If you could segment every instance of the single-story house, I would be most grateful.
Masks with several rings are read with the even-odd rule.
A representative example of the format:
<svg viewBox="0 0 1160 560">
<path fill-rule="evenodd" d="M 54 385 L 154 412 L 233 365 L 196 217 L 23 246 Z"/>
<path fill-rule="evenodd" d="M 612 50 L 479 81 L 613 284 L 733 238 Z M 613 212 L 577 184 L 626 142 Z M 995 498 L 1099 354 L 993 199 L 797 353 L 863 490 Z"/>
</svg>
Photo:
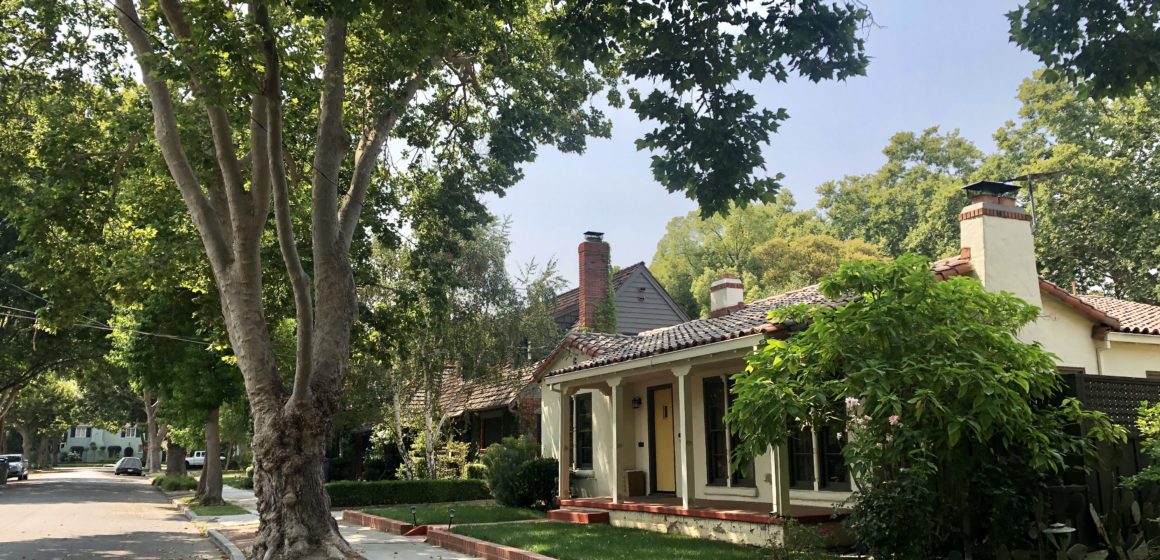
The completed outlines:
<svg viewBox="0 0 1160 560">
<path fill-rule="evenodd" d="M 572 332 L 543 363 L 537 373 L 542 390 L 543 454 L 560 459 L 560 506 L 608 510 L 613 524 L 758 544 L 780 539 L 780 518 L 823 521 L 854 489 L 843 460 L 840 434 L 804 432 L 757 458 L 747 471 L 731 474 L 728 461 L 735 437 L 722 421 L 729 404 L 729 376 L 745 368 L 744 357 L 770 337 L 789 337 L 788 327 L 767 321 L 770 310 L 796 303 L 833 304 L 813 286 L 744 304 L 739 280 L 725 277 L 711 285 L 713 316 L 632 335 Z M 1010 292 L 1041 308 L 1043 314 L 1020 335 L 1025 340 L 1038 342 L 1058 356 L 1061 371 L 1075 374 L 1077 392 L 1103 391 L 1105 408 L 1133 416 L 1139 400 L 1160 398 L 1160 384 L 1146 381 L 1160 374 L 1160 307 L 1107 297 L 1074 295 L 1038 276 L 1030 215 L 1010 198 L 983 193 L 978 195 L 960 212 L 961 254 L 932 264 L 932 273 L 942 279 L 961 274 L 978 278 L 988 290 Z M 996 183 L 969 187 L 985 190 Z"/>
</svg>

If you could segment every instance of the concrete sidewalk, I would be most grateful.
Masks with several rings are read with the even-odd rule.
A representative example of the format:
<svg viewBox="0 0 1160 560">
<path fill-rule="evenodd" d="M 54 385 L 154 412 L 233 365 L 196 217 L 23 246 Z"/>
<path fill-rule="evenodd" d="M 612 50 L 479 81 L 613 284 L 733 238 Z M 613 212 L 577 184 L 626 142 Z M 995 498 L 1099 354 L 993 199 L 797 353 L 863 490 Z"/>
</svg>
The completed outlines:
<svg viewBox="0 0 1160 560">
<path fill-rule="evenodd" d="M 341 521 L 341 510 L 334 513 L 343 536 L 366 560 L 404 560 L 469 559 L 473 557 L 460 554 L 427 544 L 422 537 L 413 538 L 395 535 Z M 248 510 L 250 514 L 233 516 L 222 516 L 206 524 L 206 529 L 216 529 L 241 550 L 248 548 L 250 539 L 257 530 L 257 500 L 252 491 L 224 486 L 223 491 L 223 498 Z"/>
</svg>

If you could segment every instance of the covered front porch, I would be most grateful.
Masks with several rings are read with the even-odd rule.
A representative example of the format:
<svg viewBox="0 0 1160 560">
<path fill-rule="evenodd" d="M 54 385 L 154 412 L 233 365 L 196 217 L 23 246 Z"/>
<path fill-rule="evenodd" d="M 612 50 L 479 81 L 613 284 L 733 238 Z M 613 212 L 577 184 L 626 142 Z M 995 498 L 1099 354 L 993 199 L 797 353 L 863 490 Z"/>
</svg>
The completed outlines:
<svg viewBox="0 0 1160 560">
<path fill-rule="evenodd" d="M 544 455 L 559 458 L 560 505 L 620 512 L 767 524 L 786 518 L 817 521 L 830 520 L 835 506 L 849 497 L 851 488 L 845 469 L 827 471 L 826 445 L 808 432 L 795 445 L 789 442 L 769 450 L 739 472 L 731 470 L 728 461 L 739 438 L 725 427 L 723 417 L 729 406 L 729 377 L 745 367 L 744 357 L 763 337 L 756 334 L 667 354 L 663 362 L 653 359 L 609 365 L 549 377 L 544 380 Z"/>
</svg>

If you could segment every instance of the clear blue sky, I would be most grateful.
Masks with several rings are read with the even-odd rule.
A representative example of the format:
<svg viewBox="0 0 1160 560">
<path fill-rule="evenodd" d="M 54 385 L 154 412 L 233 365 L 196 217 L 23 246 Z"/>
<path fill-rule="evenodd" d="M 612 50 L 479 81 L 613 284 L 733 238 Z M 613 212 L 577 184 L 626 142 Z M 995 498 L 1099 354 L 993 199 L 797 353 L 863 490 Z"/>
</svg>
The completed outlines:
<svg viewBox="0 0 1160 560">
<path fill-rule="evenodd" d="M 790 115 L 766 150 L 769 171 L 785 173 L 784 185 L 793 192 L 801 208 L 816 204 L 815 187 L 827 180 L 874 171 L 885 161 L 881 151 L 892 134 L 938 125 L 944 130 L 957 129 L 986 152 L 994 147 L 991 135 L 1006 121 L 1018 117 L 1017 86 L 1039 66 L 1034 58 L 1008 41 L 1006 13 L 1018 4 L 1017 0 L 932 1 L 896 0 L 866 1 L 879 27 L 869 29 L 866 41 L 871 61 L 866 75 L 843 82 L 812 83 L 795 79 L 786 84 L 768 83 L 752 87 L 760 102 L 771 109 L 785 107 Z M 648 153 L 636 152 L 632 141 L 647 129 L 629 111 L 613 112 L 613 138 L 592 141 L 585 155 L 566 155 L 544 148 L 537 161 L 526 168 L 526 178 L 502 199 L 490 198 L 487 203 L 495 214 L 512 218 L 511 269 L 534 258 L 541 262 L 556 256 L 562 275 L 574 286 L 577 279 L 577 247 L 585 230 L 603 231 L 611 247 L 614 265 L 650 262 L 668 220 L 696 208 L 684 195 L 667 193 L 650 175 Z"/>
</svg>

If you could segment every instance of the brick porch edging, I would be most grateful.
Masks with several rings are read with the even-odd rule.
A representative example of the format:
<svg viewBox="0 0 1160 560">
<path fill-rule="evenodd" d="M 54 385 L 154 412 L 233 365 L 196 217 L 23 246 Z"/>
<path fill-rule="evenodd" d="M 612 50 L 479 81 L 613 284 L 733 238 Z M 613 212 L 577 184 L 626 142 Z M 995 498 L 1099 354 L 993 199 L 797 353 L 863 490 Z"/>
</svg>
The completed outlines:
<svg viewBox="0 0 1160 560">
<path fill-rule="evenodd" d="M 343 510 L 342 519 L 353 523 L 381 531 L 399 535 L 405 535 L 414 530 L 417 526 L 388 518 L 374 515 L 354 510 Z"/>
<path fill-rule="evenodd" d="M 452 533 L 446 529 L 431 527 L 428 531 L 426 541 L 427 543 L 457 552 L 490 560 L 555 560 L 550 557 L 544 555 L 486 541 Z"/>
</svg>

